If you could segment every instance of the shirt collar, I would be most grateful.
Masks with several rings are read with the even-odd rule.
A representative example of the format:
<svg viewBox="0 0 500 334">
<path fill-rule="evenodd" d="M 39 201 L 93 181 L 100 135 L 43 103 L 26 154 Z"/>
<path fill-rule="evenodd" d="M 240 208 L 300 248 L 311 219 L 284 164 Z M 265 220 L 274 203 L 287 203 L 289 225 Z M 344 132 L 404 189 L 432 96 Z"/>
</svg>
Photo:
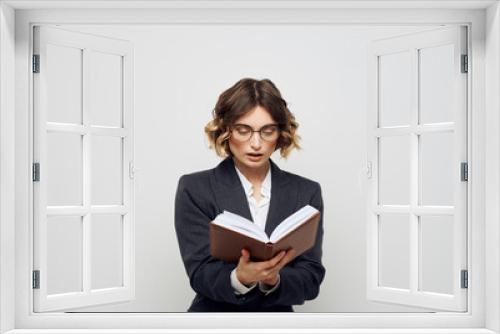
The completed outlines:
<svg viewBox="0 0 500 334">
<path fill-rule="evenodd" d="M 261 193 L 265 196 L 269 198 L 270 198 L 271 192 L 271 165 L 261 186 Z"/>
<path fill-rule="evenodd" d="M 261 186 L 261 194 L 269 198 L 271 194 L 271 166 L 270 166 Z M 244 189 L 247 196 L 251 196 L 253 192 L 253 186 L 251 182 L 240 172 L 238 168 L 234 165 L 237 173 L 240 179 Z"/>
</svg>

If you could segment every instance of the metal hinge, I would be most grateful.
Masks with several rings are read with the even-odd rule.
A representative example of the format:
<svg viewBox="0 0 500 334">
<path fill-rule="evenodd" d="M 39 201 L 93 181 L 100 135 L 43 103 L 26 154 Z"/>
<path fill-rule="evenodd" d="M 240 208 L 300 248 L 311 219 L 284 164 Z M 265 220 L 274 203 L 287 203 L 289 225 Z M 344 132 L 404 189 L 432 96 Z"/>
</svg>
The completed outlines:
<svg viewBox="0 0 500 334">
<path fill-rule="evenodd" d="M 40 164 L 38 163 L 33 163 L 32 172 L 32 179 L 35 183 L 36 182 L 40 181 Z"/>
<path fill-rule="evenodd" d="M 134 173 L 135 175 L 136 170 L 134 166 L 133 161 L 130 161 L 129 164 L 129 178 L 132 179 L 134 178 Z"/>
<path fill-rule="evenodd" d="M 372 178 L 372 162 L 370 161 L 367 162 L 366 170 L 367 178 Z"/>
<path fill-rule="evenodd" d="M 35 289 L 39 289 L 40 287 L 40 271 L 38 270 L 33 270 L 32 275 L 32 288 Z"/>
<path fill-rule="evenodd" d="M 461 55 L 461 72 L 464 73 L 468 73 L 468 55 Z"/>
<path fill-rule="evenodd" d="M 468 181 L 468 163 L 466 162 L 462 162 L 461 165 L 461 181 Z"/>
<path fill-rule="evenodd" d="M 32 60 L 32 69 L 33 73 L 39 73 L 40 71 L 40 56 L 38 55 L 33 55 Z"/>
<path fill-rule="evenodd" d="M 461 288 L 468 288 L 468 271 L 466 270 L 461 270 Z"/>
</svg>

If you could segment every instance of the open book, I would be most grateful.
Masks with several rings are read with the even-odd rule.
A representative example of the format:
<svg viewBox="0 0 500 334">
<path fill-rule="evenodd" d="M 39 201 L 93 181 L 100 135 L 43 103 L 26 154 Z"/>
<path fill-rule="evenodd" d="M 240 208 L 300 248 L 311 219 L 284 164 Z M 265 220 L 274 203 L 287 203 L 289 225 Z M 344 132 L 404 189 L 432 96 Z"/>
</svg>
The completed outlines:
<svg viewBox="0 0 500 334">
<path fill-rule="evenodd" d="M 296 252 L 295 257 L 301 254 L 315 245 L 318 224 L 320 217 L 320 212 L 310 205 L 306 205 L 287 218 L 278 225 L 269 237 L 260 227 L 249 220 L 236 214 L 226 211 L 218 215 L 210 224 L 210 247 L 211 255 L 222 260 L 229 262 L 238 262 L 243 248 L 249 250 L 252 261 L 262 261 L 267 260 L 273 257 L 282 250 L 286 250 L 293 248 Z"/>
</svg>

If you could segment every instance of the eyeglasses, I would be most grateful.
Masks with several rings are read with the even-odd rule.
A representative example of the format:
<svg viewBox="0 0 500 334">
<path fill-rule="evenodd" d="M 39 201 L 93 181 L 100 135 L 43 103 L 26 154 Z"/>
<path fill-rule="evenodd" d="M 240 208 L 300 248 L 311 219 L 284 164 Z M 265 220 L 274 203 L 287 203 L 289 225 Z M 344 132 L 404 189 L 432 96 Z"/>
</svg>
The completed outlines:
<svg viewBox="0 0 500 334">
<path fill-rule="evenodd" d="M 270 142 L 277 140 L 280 132 L 278 124 L 271 124 L 263 126 L 260 130 L 253 130 L 250 126 L 243 124 L 237 124 L 231 127 L 231 134 L 234 139 L 241 141 L 246 141 L 250 139 L 254 132 L 258 132 L 262 140 Z"/>
</svg>

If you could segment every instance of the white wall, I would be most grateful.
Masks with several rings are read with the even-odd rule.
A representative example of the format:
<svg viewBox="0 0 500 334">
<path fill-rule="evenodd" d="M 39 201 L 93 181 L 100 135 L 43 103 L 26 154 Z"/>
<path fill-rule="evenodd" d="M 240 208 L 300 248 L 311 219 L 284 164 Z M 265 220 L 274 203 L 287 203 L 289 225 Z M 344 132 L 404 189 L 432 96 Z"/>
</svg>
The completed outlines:
<svg viewBox="0 0 500 334">
<path fill-rule="evenodd" d="M 2 168 L 0 172 L 0 221 L 14 221 L 14 197 L 12 196 L 15 192 L 14 176 L 15 166 L 14 127 L 13 127 L 15 114 L 14 109 L 14 69 L 11 65 L 15 60 L 14 30 L 15 14 L 13 9 L 3 3 L 0 3 L 0 71 L 1 75 L 0 80 L 0 121 L 0 158 L 2 162 Z M 15 327 L 13 302 L 14 298 L 15 270 L 14 257 L 15 253 L 14 242 L 15 237 L 14 230 L 3 223 L 0 229 L 0 271 L 4 277 L 0 286 L 0 321 L 0 334 Z"/>
<path fill-rule="evenodd" d="M 365 298 L 366 251 L 364 167 L 366 150 L 366 48 L 370 40 L 429 29 L 424 27 L 254 25 L 180 25 L 152 26 L 87 27 L 65 26 L 65 29 L 88 32 L 133 41 L 135 51 L 135 165 L 139 169 L 136 178 L 136 300 L 125 304 L 78 309 L 82 311 L 127 312 L 181 312 L 187 309 L 194 295 L 183 267 L 174 231 L 173 216 L 174 197 L 178 178 L 183 174 L 214 167 L 220 160 L 213 151 L 208 150 L 202 129 L 209 120 L 219 94 L 243 77 L 269 78 L 278 86 L 300 124 L 303 151 L 292 153 L 287 162 L 275 154 L 274 161 L 283 169 L 308 177 L 321 183 L 325 206 L 324 264 L 327 272 L 318 298 L 294 309 L 299 312 L 419 312 L 423 309 L 371 302 Z"/>
<path fill-rule="evenodd" d="M 499 228 L 498 223 L 500 216 L 499 210 L 500 196 L 498 189 L 499 181 L 499 166 L 498 154 L 500 147 L 500 139 L 498 129 L 500 120 L 498 111 L 500 106 L 499 92 L 500 84 L 498 76 L 500 72 L 499 60 L 500 58 L 500 42 L 498 34 L 500 28 L 498 20 L 500 16 L 500 7 L 498 4 L 489 8 L 487 12 L 486 23 L 486 29 L 488 32 L 486 42 L 486 51 L 485 66 L 493 70 L 485 72 L 486 83 L 485 86 L 485 91 L 488 110 L 494 110 L 497 112 L 487 112 L 485 117 L 486 137 L 491 139 L 486 141 L 485 148 L 486 161 L 485 165 L 487 180 L 485 184 L 486 201 L 485 210 L 486 222 L 491 224 L 490 233 L 485 235 L 485 240 L 486 252 L 493 254 L 499 254 L 499 244 L 492 239 L 499 233 Z M 499 309 L 499 287 L 495 284 L 486 296 L 486 308 L 488 312 L 486 316 L 486 326 L 498 332 L 500 327 L 498 320 L 492 313 Z M 485 278 L 487 282 L 492 281 L 499 277 L 499 268 L 492 263 L 498 264 L 498 258 L 495 262 L 491 260 L 487 264 L 485 268 Z"/>
</svg>

